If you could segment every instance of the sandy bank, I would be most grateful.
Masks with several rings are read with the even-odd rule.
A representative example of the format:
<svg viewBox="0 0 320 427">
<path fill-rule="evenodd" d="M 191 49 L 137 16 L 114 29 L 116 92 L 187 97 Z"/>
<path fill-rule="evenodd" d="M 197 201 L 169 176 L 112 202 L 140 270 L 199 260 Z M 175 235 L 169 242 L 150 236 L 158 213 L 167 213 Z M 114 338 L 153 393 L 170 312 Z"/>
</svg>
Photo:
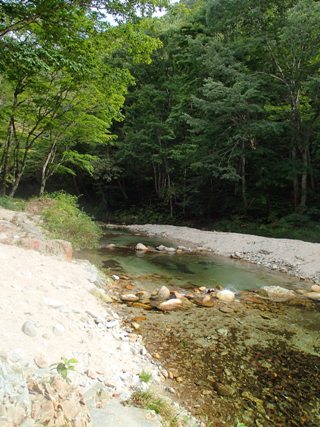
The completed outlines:
<svg viewBox="0 0 320 427">
<path fill-rule="evenodd" d="M 1 291 L 0 310 L 0 425 L 4 427 L 49 425 L 53 427 L 69 426 L 86 427 L 104 427 L 108 425 L 140 427 L 160 427 L 161 419 L 155 412 L 121 405 L 134 391 L 152 388 L 161 393 L 164 389 L 160 364 L 153 360 L 143 344 L 141 336 L 133 332 L 132 328 L 123 324 L 123 320 L 113 309 L 106 285 L 112 286 L 112 279 L 104 277 L 89 261 L 67 261 L 63 251 L 58 257 L 38 251 L 50 241 L 34 223 L 33 218 L 24 213 L 18 213 L 0 209 L 0 287 Z M 64 360 L 76 359 L 75 371 L 68 371 L 70 384 L 62 380 L 53 366 Z M 25 241 L 44 243 L 35 250 L 18 247 Z M 149 383 L 143 382 L 140 375 L 143 371 L 151 374 Z"/>
<path fill-rule="evenodd" d="M 320 282 L 320 244 L 288 239 L 278 239 L 244 234 L 221 232 L 213 232 L 200 230 L 192 228 L 166 225 L 161 225 L 148 224 L 144 225 L 133 225 L 128 227 L 129 229 L 150 235 L 161 237 L 165 239 L 179 242 L 192 247 L 210 251 L 216 254 L 229 257 L 236 254 L 236 257 L 277 270 L 310 279 L 318 283 Z"/>
</svg>

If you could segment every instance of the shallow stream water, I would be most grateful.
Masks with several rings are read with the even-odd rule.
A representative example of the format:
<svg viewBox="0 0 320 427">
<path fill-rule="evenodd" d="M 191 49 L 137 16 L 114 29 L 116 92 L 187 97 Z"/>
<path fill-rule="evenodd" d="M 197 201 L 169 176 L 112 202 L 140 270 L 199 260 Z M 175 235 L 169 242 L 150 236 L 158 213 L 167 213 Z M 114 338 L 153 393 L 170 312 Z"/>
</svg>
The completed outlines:
<svg viewBox="0 0 320 427">
<path fill-rule="evenodd" d="M 195 306 L 186 311 L 165 314 L 156 310 L 146 311 L 141 308 L 118 304 L 114 306 L 128 323 L 134 321 L 140 323 L 139 333 L 143 335 L 147 348 L 161 362 L 169 376 L 167 383 L 176 390 L 176 397 L 194 414 L 204 419 L 208 427 L 235 427 L 238 419 L 250 427 L 320 427 L 320 305 L 301 298 L 285 303 L 274 302 L 257 298 L 252 290 L 265 285 L 276 285 L 288 288 L 300 289 L 311 285 L 283 274 L 270 272 L 261 267 L 210 255 L 146 253 L 137 255 L 133 247 L 139 242 L 155 247 L 159 244 L 174 246 L 171 242 L 134 234 L 128 231 L 112 229 L 105 234 L 104 244 L 114 243 L 122 248 L 110 250 L 84 251 L 78 255 L 87 259 L 111 273 L 128 276 L 117 283 L 119 293 L 127 293 L 129 289 L 155 290 L 164 284 L 174 290 L 190 289 L 202 286 L 212 287 L 218 284 L 239 292 L 238 301 L 231 304 L 217 302 L 214 307 L 208 308 Z"/>
</svg>

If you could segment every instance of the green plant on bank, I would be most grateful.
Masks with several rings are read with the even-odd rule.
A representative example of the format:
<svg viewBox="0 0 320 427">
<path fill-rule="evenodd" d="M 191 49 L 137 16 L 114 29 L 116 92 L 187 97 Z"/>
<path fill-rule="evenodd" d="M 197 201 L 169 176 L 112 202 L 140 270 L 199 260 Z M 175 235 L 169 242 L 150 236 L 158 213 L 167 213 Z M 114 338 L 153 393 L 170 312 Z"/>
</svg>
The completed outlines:
<svg viewBox="0 0 320 427">
<path fill-rule="evenodd" d="M 141 408 L 145 409 L 152 410 L 161 416 L 162 420 L 164 426 L 169 427 L 178 427 L 177 413 L 169 402 L 161 398 L 153 393 L 149 391 L 135 391 L 132 395 L 129 403 Z"/>
<path fill-rule="evenodd" d="M 62 358 L 62 361 L 58 363 L 51 365 L 51 369 L 57 371 L 59 375 L 60 374 L 62 378 L 68 381 L 68 376 L 69 372 L 74 371 L 75 371 L 75 367 L 78 362 L 76 359 L 72 358 L 70 359 Z"/>
<path fill-rule="evenodd" d="M 53 238 L 62 239 L 70 241 L 75 249 L 86 248 L 92 248 L 97 246 L 98 242 L 101 237 L 102 231 L 98 225 L 93 221 L 91 217 L 84 212 L 79 207 L 77 197 L 68 194 L 64 192 L 56 192 L 44 196 L 44 199 L 51 201 L 50 206 L 45 208 L 41 214 L 44 226 L 50 233 Z"/>
<path fill-rule="evenodd" d="M 140 382 L 141 381 L 146 383 L 149 382 L 152 378 L 152 374 L 148 373 L 149 372 L 142 371 L 139 375 Z"/>
<path fill-rule="evenodd" d="M 236 427 L 247 427 L 244 423 L 237 421 L 237 423 Z"/>
<path fill-rule="evenodd" d="M 22 211 L 24 210 L 26 206 L 26 202 L 24 200 L 7 196 L 0 196 L 0 206 L 6 209 L 17 211 Z"/>
</svg>

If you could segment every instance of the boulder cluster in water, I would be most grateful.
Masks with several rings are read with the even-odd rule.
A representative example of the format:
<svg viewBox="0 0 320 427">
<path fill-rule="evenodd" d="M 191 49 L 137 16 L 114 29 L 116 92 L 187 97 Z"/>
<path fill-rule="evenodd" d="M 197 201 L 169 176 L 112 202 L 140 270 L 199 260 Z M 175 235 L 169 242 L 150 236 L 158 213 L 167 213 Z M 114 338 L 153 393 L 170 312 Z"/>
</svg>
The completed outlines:
<svg viewBox="0 0 320 427">
<path fill-rule="evenodd" d="M 140 290 L 134 293 L 127 293 L 120 296 L 121 301 L 130 305 L 148 310 L 155 309 L 165 312 L 188 309 L 195 305 L 205 307 L 213 307 L 219 302 L 230 303 L 237 302 L 236 296 L 241 296 L 240 292 L 236 293 L 228 289 L 224 289 L 219 285 L 215 288 L 200 287 L 192 291 L 180 291 L 174 290 L 170 291 L 166 286 L 162 286 L 158 291 L 152 293 L 145 290 Z M 320 285 L 313 285 L 310 291 L 304 291 L 300 290 L 296 291 L 291 290 L 278 286 L 265 286 L 254 292 L 255 298 L 268 299 L 277 302 L 284 302 L 300 298 L 316 301 L 320 301 Z"/>
<path fill-rule="evenodd" d="M 192 292 L 183 293 L 178 291 L 170 291 L 166 286 L 162 286 L 157 292 L 151 293 L 144 291 L 139 291 L 135 293 L 130 293 L 121 295 L 121 301 L 148 309 L 155 308 L 164 312 L 190 308 L 194 304 L 206 307 L 212 307 L 218 300 L 226 302 L 231 302 L 235 300 L 236 295 L 233 291 L 225 289 L 208 289 L 204 287 L 199 288 Z"/>
<path fill-rule="evenodd" d="M 169 247 L 162 245 L 157 246 L 156 248 L 149 246 L 144 245 L 143 243 L 139 243 L 135 246 L 135 250 L 138 252 L 153 252 L 174 253 L 191 252 L 193 251 L 189 248 L 184 247 L 186 246 L 177 246 L 177 248 L 173 247 Z"/>
</svg>

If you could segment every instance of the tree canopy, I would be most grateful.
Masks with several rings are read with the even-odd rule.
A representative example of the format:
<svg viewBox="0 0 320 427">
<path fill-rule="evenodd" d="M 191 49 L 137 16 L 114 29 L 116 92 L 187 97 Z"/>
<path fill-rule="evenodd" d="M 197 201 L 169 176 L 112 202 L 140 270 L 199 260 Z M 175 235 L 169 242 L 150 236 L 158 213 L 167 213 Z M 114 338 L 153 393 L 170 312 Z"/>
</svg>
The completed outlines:
<svg viewBox="0 0 320 427">
<path fill-rule="evenodd" d="M 21 185 L 34 180 L 42 194 L 49 180 L 54 188 L 65 185 L 58 177 L 67 173 L 79 192 L 93 194 L 93 200 L 107 211 L 138 210 L 156 212 L 165 219 L 187 220 L 208 222 L 228 217 L 257 218 L 268 221 L 301 214 L 318 221 L 320 213 L 319 183 L 320 61 L 320 2 L 312 0 L 198 0 L 170 5 L 162 18 L 151 17 L 156 8 L 166 4 L 155 1 L 17 1 L 0 1 L 0 78 L 2 90 L 0 97 L 0 186 L 2 193 L 14 194 Z"/>
</svg>

